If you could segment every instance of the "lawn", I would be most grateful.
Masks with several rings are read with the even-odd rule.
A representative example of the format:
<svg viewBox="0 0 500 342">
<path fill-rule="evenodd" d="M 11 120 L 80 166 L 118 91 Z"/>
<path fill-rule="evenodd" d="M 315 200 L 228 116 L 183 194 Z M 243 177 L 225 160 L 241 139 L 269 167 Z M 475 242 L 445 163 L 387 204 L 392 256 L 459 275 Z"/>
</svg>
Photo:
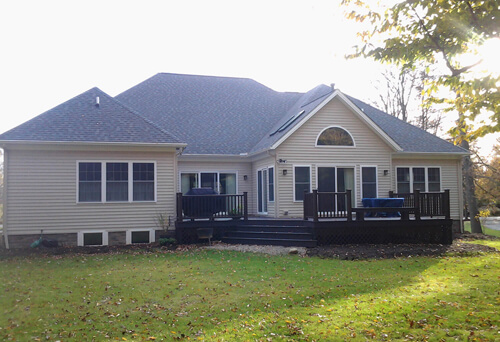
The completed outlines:
<svg viewBox="0 0 500 342">
<path fill-rule="evenodd" d="M 487 225 L 482 224 L 483 233 L 486 235 L 500 237 L 500 231 L 491 229 L 486 226 Z M 465 231 L 470 233 L 471 231 L 470 225 L 470 221 L 466 221 L 465 223 L 464 221 L 464 229 Z"/>
<path fill-rule="evenodd" d="M 500 253 L 492 253 L 463 257 L 453 256 L 354 261 L 288 256 L 269 256 L 245 253 L 196 249 L 182 252 L 148 252 L 132 251 L 115 254 L 9 258 L 0 261 L 0 340 L 15 340 L 84 341 L 109 339 L 123 341 L 165 340 L 218 341 L 277 341 L 410 340 L 430 340 L 434 341 L 463 340 L 491 341 L 500 339 L 499 286 Z M 489 245 L 500 249 L 500 241 L 487 241 Z"/>
</svg>

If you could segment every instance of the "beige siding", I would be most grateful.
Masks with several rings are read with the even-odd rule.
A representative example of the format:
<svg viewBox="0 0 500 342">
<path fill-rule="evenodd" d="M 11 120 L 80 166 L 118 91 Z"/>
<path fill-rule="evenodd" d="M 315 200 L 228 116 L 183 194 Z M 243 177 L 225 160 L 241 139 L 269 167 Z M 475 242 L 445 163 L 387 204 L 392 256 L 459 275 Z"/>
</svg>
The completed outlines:
<svg viewBox="0 0 500 342">
<path fill-rule="evenodd" d="M 460 160 L 432 159 L 393 159 L 393 187 L 396 192 L 397 187 L 396 184 L 396 167 L 411 167 L 415 166 L 428 167 L 441 167 L 441 189 L 443 190 L 450 189 L 450 199 L 451 215 L 452 219 L 458 220 L 460 216 L 460 192 L 459 187 L 463 186 L 459 174 Z"/>
<path fill-rule="evenodd" d="M 155 228 L 155 216 L 159 213 L 165 213 L 175 219 L 175 154 L 170 152 L 147 152 L 69 151 L 65 150 L 53 151 L 8 150 L 8 185 L 7 189 L 8 209 L 6 224 L 9 234 L 28 234 L 39 233 L 42 228 L 45 233 L 68 233 L 96 229 L 112 231 L 136 228 Z M 149 161 L 156 162 L 157 174 L 157 202 L 131 203 L 77 203 L 77 161 Z"/>
<path fill-rule="evenodd" d="M 277 159 L 286 159 L 286 164 L 278 164 L 277 176 L 279 185 L 279 216 L 283 216 L 285 211 L 289 211 L 289 215 L 295 217 L 301 217 L 303 213 L 302 202 L 295 202 L 293 192 L 294 187 L 293 180 L 293 166 L 311 166 L 312 185 L 313 189 L 317 187 L 316 178 L 316 167 L 321 166 L 355 167 L 355 184 L 356 188 L 354 192 L 358 203 L 361 201 L 360 182 L 360 166 L 377 166 L 378 186 L 378 193 L 379 197 L 387 196 L 391 186 L 391 176 L 383 176 L 383 170 L 390 170 L 392 149 L 348 108 L 339 99 L 334 99 L 319 111 L 277 148 Z M 349 131 L 355 142 L 355 147 L 315 147 L 316 141 L 319 132 L 330 126 L 339 126 Z M 287 175 L 283 176 L 283 169 L 287 169 Z"/>
<path fill-rule="evenodd" d="M 233 172 L 237 173 L 237 190 L 239 194 L 243 194 L 243 192 L 248 192 L 249 208 L 249 213 L 253 213 L 255 211 L 255 202 L 252 201 L 253 195 L 253 179 L 252 166 L 250 162 L 218 162 L 196 161 L 191 161 L 179 160 L 178 165 L 177 180 L 179 184 L 176 191 L 180 191 L 180 174 L 186 172 Z M 243 180 L 245 175 L 247 175 L 247 181 Z"/>
</svg>

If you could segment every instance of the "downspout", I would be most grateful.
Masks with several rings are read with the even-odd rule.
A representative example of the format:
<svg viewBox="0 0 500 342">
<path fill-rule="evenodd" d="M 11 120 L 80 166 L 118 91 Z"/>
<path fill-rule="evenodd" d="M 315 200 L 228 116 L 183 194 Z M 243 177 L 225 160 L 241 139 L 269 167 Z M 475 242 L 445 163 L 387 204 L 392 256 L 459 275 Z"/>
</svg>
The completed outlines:
<svg viewBox="0 0 500 342">
<path fill-rule="evenodd" d="M 4 147 L 3 152 L 4 150 L 3 173 L 3 235 L 5 247 L 7 249 L 9 249 L 9 243 L 7 227 L 8 227 L 7 220 L 7 212 L 8 202 L 7 198 L 8 172 L 8 156 L 7 151 Z"/>
</svg>

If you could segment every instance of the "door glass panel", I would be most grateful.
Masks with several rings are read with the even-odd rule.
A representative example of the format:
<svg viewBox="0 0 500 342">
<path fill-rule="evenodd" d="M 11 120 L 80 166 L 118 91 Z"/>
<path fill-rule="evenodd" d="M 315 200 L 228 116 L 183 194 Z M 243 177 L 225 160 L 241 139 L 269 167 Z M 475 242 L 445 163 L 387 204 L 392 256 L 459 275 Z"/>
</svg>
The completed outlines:
<svg viewBox="0 0 500 342">
<path fill-rule="evenodd" d="M 215 191 L 217 192 L 218 191 L 217 184 L 217 173 L 201 173 L 201 187 L 204 188 L 211 188 Z"/>
<path fill-rule="evenodd" d="M 262 193 L 262 171 L 258 171 L 258 182 L 257 186 L 258 206 L 258 212 L 263 212 L 263 208 Z"/>
<path fill-rule="evenodd" d="M 354 190 L 354 168 L 337 168 L 337 187 L 339 192 L 344 192 L 349 189 L 350 190 Z M 339 202 L 337 210 L 342 211 L 346 210 L 346 202 Z M 355 207 L 355 197 L 356 196 L 352 195 L 351 200 L 351 205 Z"/>
<path fill-rule="evenodd" d="M 262 184 L 263 189 L 262 193 L 263 197 L 262 202 L 263 200 L 263 211 L 266 212 L 267 212 L 268 208 L 267 202 L 268 194 L 268 174 L 267 170 L 263 170 L 262 173 L 263 186 Z"/>
<path fill-rule="evenodd" d="M 236 194 L 236 174 L 232 173 L 221 173 L 220 176 L 220 194 Z"/>
<path fill-rule="evenodd" d="M 185 194 L 190 190 L 193 188 L 197 188 L 198 186 L 198 174 L 196 173 L 184 173 L 182 174 L 181 175 L 181 191 L 184 195 Z"/>
<path fill-rule="evenodd" d="M 335 192 L 336 188 L 335 175 L 335 167 L 318 167 L 318 192 Z M 336 198 L 334 194 L 321 194 L 321 200 L 319 203 L 319 208 L 318 208 L 320 212 L 335 212 L 336 204 Z"/>
</svg>

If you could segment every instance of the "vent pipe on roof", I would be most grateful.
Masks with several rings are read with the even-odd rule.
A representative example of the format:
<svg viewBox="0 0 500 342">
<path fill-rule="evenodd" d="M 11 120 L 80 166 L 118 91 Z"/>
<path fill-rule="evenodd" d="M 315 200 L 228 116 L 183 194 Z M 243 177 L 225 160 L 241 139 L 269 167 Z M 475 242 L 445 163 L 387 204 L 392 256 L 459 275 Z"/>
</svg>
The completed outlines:
<svg viewBox="0 0 500 342">
<path fill-rule="evenodd" d="M 98 107 L 99 107 L 100 101 L 99 95 L 98 97 L 97 95 L 96 100 L 95 106 Z"/>
<path fill-rule="evenodd" d="M 331 83 L 330 85 L 332 90 L 335 90 L 335 83 Z"/>
</svg>

